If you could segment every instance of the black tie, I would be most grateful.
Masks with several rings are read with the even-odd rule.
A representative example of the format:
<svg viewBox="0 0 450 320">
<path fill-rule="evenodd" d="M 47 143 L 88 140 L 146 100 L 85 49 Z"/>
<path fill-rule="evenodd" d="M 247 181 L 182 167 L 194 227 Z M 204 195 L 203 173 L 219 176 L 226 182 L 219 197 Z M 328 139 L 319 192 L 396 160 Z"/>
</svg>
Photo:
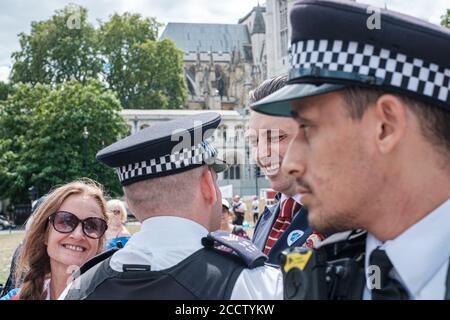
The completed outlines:
<svg viewBox="0 0 450 320">
<path fill-rule="evenodd" d="M 372 300 L 404 300 L 408 299 L 408 295 L 405 289 L 399 281 L 390 277 L 389 274 L 392 270 L 393 266 L 390 260 L 385 251 L 377 248 L 372 252 L 370 256 L 369 263 L 372 266 L 378 266 L 380 269 L 380 280 L 381 288 L 374 288 L 371 290 L 372 294 Z"/>
</svg>

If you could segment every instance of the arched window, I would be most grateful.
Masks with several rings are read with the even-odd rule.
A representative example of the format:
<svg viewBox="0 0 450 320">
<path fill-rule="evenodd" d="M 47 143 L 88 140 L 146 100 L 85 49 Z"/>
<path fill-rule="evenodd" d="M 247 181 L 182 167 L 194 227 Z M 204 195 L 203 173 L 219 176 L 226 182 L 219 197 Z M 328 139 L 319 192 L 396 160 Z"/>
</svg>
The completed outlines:
<svg viewBox="0 0 450 320">
<path fill-rule="evenodd" d="M 234 180 L 240 180 L 241 178 L 241 165 L 238 160 L 239 160 L 238 157 L 237 153 L 233 153 L 231 156 L 226 159 L 227 163 L 231 164 L 230 165 L 228 170 L 224 172 L 223 178 L 225 179 Z"/>
<path fill-rule="evenodd" d="M 227 126 L 225 125 L 220 125 L 218 128 L 217 132 L 217 136 L 219 140 L 223 140 L 223 144 L 225 145 L 226 144 L 227 136 Z"/>
<path fill-rule="evenodd" d="M 240 144 L 238 143 L 243 143 L 244 129 L 245 128 L 241 125 L 236 125 L 238 126 L 235 126 L 234 134 L 234 138 L 235 146 L 237 146 Z"/>
<path fill-rule="evenodd" d="M 288 15 L 287 0 L 279 0 L 278 3 L 279 12 L 280 40 L 280 49 L 281 57 L 288 55 L 288 46 L 289 42 L 288 33 Z"/>
<path fill-rule="evenodd" d="M 231 164 L 228 170 L 224 172 L 224 179 L 235 180 L 240 180 L 241 178 L 241 168 L 240 164 L 233 164 L 232 166 Z"/>
</svg>

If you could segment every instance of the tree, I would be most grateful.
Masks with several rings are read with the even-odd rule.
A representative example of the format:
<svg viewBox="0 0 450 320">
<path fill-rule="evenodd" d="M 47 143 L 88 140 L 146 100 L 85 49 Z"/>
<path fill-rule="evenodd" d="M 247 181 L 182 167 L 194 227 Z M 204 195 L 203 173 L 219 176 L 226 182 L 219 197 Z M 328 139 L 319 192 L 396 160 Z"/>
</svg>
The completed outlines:
<svg viewBox="0 0 450 320">
<path fill-rule="evenodd" d="M 30 35 L 19 33 L 20 50 L 11 54 L 14 62 L 10 79 L 15 83 L 21 82 L 35 84 L 39 83 L 52 85 L 71 80 L 77 80 L 84 83 L 90 78 L 97 78 L 102 69 L 102 64 L 98 52 L 98 40 L 95 28 L 87 22 L 87 9 L 74 5 L 69 5 L 55 13 L 49 20 L 36 22 L 32 22 Z"/>
<path fill-rule="evenodd" d="M 178 108 L 182 107 L 187 97 L 187 89 L 184 77 L 182 52 L 169 40 L 157 41 L 158 28 L 162 25 L 153 18 L 142 19 L 140 15 L 127 13 L 112 16 L 110 20 L 102 25 L 100 29 L 100 40 L 101 50 L 107 66 L 105 70 L 107 84 L 117 93 L 124 108 L 147 109 L 159 109 Z"/>
<path fill-rule="evenodd" d="M 161 41 L 147 41 L 141 44 L 134 45 L 132 50 L 131 65 L 133 70 L 132 85 L 128 88 L 130 93 L 127 100 L 123 102 L 125 107 L 140 109 L 177 109 L 182 108 L 187 96 L 187 89 L 183 74 L 182 52 L 177 49 L 171 40 L 166 39 Z"/>
<path fill-rule="evenodd" d="M 122 192 L 115 172 L 94 159 L 96 154 L 103 146 L 111 144 L 126 133 L 126 125 L 119 113 L 121 109 L 119 101 L 111 91 L 106 90 L 99 81 L 90 80 L 83 85 L 77 81 L 70 81 L 56 86 L 21 84 L 16 85 L 13 92 L 6 101 L 0 102 L 0 194 L 11 199 L 15 203 L 26 202 L 28 198 L 27 189 L 33 185 L 41 196 L 54 186 L 85 176 L 89 177 L 103 184 L 108 191 L 116 195 Z M 83 128 L 88 128 L 89 134 L 87 142 L 87 168 L 83 168 Z"/>
<path fill-rule="evenodd" d="M 447 28 L 450 28 L 450 9 L 447 9 L 445 14 L 441 16 L 441 25 Z"/>
<path fill-rule="evenodd" d="M 12 91 L 12 87 L 11 84 L 0 81 L 0 101 L 6 100 L 8 96 L 11 92 Z"/>
<path fill-rule="evenodd" d="M 183 55 L 170 40 L 157 41 L 158 29 L 161 25 L 153 18 L 143 18 L 137 14 L 114 15 L 97 29 L 87 22 L 87 9 L 72 5 L 58 11 L 47 21 L 32 22 L 30 35 L 21 32 L 19 36 L 21 49 L 12 55 L 14 62 L 10 78 L 13 83 L 49 84 L 53 86 L 71 80 L 77 80 L 84 84 L 91 78 L 102 80 L 111 89 L 115 91 L 124 108 L 181 108 L 187 97 L 187 89 L 183 74 Z"/>
</svg>

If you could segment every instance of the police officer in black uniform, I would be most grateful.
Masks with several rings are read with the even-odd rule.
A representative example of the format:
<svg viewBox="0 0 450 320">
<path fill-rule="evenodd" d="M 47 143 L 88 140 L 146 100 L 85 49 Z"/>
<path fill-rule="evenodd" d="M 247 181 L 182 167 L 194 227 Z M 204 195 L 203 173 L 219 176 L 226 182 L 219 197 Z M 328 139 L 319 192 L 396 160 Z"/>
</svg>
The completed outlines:
<svg viewBox="0 0 450 320">
<path fill-rule="evenodd" d="M 133 235 L 124 247 L 113 254 L 109 252 L 95 258 L 82 267 L 79 275 L 59 298 L 69 299 L 281 299 L 283 295 L 281 273 L 278 269 L 264 266 L 265 256 L 248 240 L 220 231 L 207 233 L 219 229 L 222 205 L 220 192 L 217 182 L 217 173 L 226 169 L 226 164 L 216 158 L 217 151 L 208 140 L 221 121 L 220 115 L 213 113 L 202 113 L 196 115 L 154 125 L 109 146 L 97 153 L 97 159 L 116 170 L 123 187 L 128 206 L 142 224 L 140 231 Z"/>
<path fill-rule="evenodd" d="M 291 60 L 288 85 L 252 106 L 256 111 L 279 116 L 293 116 L 299 125 L 299 132 L 290 145 L 283 163 L 283 171 L 297 178 L 297 188 L 309 213 L 309 220 L 312 226 L 323 232 L 355 231 L 338 233 L 324 241 L 320 247 L 310 251 L 297 249 L 285 253 L 284 259 L 286 276 L 285 298 L 341 299 L 449 299 L 450 293 L 450 133 L 450 30 L 401 14 L 348 1 L 304 0 L 296 3 L 291 12 L 292 33 Z"/>
</svg>

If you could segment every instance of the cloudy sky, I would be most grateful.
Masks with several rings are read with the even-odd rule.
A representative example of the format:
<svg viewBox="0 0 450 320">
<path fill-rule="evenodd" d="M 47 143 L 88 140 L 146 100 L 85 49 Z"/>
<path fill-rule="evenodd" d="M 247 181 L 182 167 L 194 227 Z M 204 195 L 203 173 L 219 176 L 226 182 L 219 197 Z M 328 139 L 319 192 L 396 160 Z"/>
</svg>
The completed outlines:
<svg viewBox="0 0 450 320">
<path fill-rule="evenodd" d="M 12 63 L 10 58 L 11 53 L 18 50 L 19 46 L 17 34 L 21 32 L 30 33 L 30 22 L 48 19 L 55 11 L 70 3 L 76 3 L 88 8 L 89 19 L 95 24 L 97 18 L 105 20 L 115 12 L 122 13 L 127 11 L 140 14 L 147 17 L 156 17 L 161 23 L 176 22 L 234 23 L 240 18 L 244 16 L 257 4 L 258 0 L 226 0 L 222 1 L 208 0 L 39 0 L 0 0 L 0 80 L 5 80 L 8 76 Z M 359 2 L 368 3 L 372 5 L 384 7 L 385 3 L 389 9 L 416 16 L 434 23 L 439 23 L 439 17 L 444 13 L 446 8 L 450 8 L 449 0 L 356 0 Z M 265 0 L 259 1 L 262 5 Z"/>
</svg>

